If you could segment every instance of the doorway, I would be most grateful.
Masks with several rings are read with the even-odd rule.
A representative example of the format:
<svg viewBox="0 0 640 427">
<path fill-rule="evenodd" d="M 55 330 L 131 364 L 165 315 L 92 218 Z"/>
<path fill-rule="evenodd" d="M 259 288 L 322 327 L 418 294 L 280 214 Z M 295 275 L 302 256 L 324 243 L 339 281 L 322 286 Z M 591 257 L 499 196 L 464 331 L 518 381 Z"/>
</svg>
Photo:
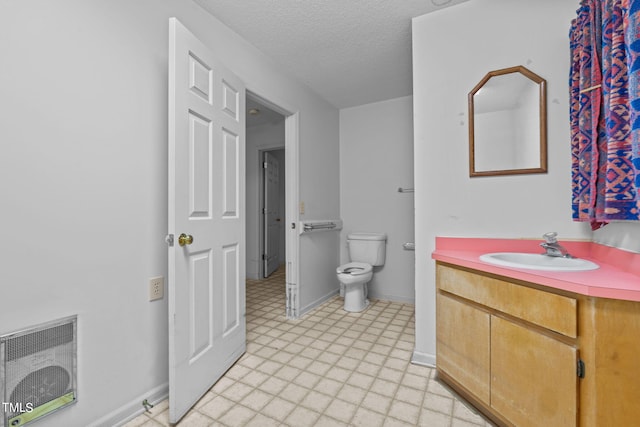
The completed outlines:
<svg viewBox="0 0 640 427">
<path fill-rule="evenodd" d="M 298 213 L 297 153 L 298 139 L 298 113 L 292 113 L 286 109 L 248 90 L 246 100 L 246 221 L 246 247 L 247 251 L 246 264 L 246 278 L 252 280 L 260 280 L 270 275 L 267 258 L 271 257 L 271 265 L 275 265 L 285 272 L 286 280 L 286 316 L 294 319 L 298 317 L 298 275 L 296 266 L 298 261 L 298 235 L 297 231 Z M 278 166 L 278 188 L 275 204 L 269 204 L 268 196 L 265 192 L 268 182 L 265 178 L 265 156 L 276 159 Z M 266 218 L 265 208 L 271 210 L 270 218 Z M 269 236 L 269 219 L 271 223 L 271 240 Z M 272 241 L 272 248 L 265 250 L 265 246 L 269 246 Z M 264 207 L 267 199 L 268 206 Z"/>
<path fill-rule="evenodd" d="M 295 208 L 298 202 L 298 113 L 292 113 L 268 103 L 261 102 L 262 98 L 248 93 L 243 80 L 224 66 L 213 52 L 175 18 L 169 20 L 168 129 L 168 232 L 165 239 L 168 245 L 169 375 L 169 420 L 175 424 L 246 350 L 246 281 L 248 202 L 247 186 L 246 101 L 255 100 L 284 117 L 278 142 L 286 147 L 287 168 L 295 168 L 287 174 L 286 222 L 292 227 L 286 234 L 287 248 L 285 275 L 286 285 L 285 305 L 287 318 L 297 318 L 299 302 L 297 297 L 299 252 L 296 226 L 298 218 Z"/>
</svg>

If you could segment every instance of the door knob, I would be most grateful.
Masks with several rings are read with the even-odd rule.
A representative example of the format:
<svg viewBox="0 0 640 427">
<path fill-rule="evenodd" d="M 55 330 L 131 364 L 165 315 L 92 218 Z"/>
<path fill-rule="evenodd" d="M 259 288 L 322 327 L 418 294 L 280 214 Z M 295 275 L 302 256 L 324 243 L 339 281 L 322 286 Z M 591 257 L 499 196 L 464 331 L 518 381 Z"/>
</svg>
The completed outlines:
<svg viewBox="0 0 640 427">
<path fill-rule="evenodd" d="M 178 241 L 178 242 L 180 246 L 191 245 L 193 242 L 193 236 L 183 233 L 179 236 Z"/>
</svg>

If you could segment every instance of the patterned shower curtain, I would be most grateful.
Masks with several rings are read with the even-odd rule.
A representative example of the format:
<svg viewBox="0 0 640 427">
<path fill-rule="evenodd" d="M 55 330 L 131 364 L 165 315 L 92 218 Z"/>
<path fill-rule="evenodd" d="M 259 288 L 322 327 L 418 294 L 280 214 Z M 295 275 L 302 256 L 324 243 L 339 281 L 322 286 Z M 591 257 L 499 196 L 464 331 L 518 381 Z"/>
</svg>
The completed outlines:
<svg viewBox="0 0 640 427">
<path fill-rule="evenodd" d="M 570 36 L 571 59 L 570 86 L 571 104 L 570 108 L 572 157 L 572 206 L 574 221 L 589 221 L 594 230 L 613 220 L 640 220 L 640 14 L 640 0 L 583 0 L 571 27 Z"/>
</svg>

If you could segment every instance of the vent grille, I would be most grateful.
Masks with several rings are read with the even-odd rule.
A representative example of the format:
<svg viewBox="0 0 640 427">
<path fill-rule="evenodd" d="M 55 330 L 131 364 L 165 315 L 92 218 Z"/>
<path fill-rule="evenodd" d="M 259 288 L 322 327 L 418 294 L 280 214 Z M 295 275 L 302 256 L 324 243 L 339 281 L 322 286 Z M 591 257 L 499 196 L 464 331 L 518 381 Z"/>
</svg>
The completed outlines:
<svg viewBox="0 0 640 427">
<path fill-rule="evenodd" d="M 50 348 L 72 342 L 74 337 L 74 325 L 71 323 L 38 331 L 7 340 L 7 361 L 11 361 Z"/>
<path fill-rule="evenodd" d="M 0 427 L 19 427 L 27 424 L 66 406 L 76 401 L 76 392 L 77 316 L 72 316 L 22 331 L 0 336 L 0 383 L 5 385 L 3 392 L 3 411 L 0 418 Z"/>
<path fill-rule="evenodd" d="M 10 402 L 19 404 L 13 406 L 19 410 L 26 410 L 30 406 L 37 407 L 53 400 L 64 394 L 68 388 L 71 378 L 68 372 L 62 367 L 52 365 L 40 369 L 29 374 L 22 379 L 11 393 Z M 9 414 L 10 418 L 21 413 L 15 411 Z"/>
</svg>

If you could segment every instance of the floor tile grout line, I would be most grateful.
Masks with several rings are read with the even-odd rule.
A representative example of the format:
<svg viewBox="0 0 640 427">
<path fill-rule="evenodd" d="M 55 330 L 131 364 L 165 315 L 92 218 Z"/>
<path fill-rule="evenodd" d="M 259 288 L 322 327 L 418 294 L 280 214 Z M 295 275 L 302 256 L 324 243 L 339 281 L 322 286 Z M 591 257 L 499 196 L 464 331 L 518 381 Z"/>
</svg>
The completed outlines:
<svg viewBox="0 0 640 427">
<path fill-rule="evenodd" d="M 357 409 L 359 409 L 361 407 L 362 401 L 357 405 L 353 405 L 356 407 L 356 409 L 353 414 L 348 421 L 348 423 L 352 422 L 353 418 L 357 412 Z M 340 318 L 335 321 L 329 323 L 329 322 L 325 322 L 329 324 L 328 327 L 333 326 L 339 321 L 343 320 L 345 316 L 341 316 Z M 336 396 L 340 394 L 340 393 L 345 387 L 347 383 L 346 380 L 337 391 L 336 389 Z M 354 340 L 359 338 L 360 337 L 364 334 L 365 330 L 362 331 L 361 330 L 357 337 L 354 338 Z M 347 379 L 347 380 L 351 378 L 355 373 L 357 371 L 352 371 Z M 321 340 L 320 338 L 317 338 L 316 341 Z M 317 357 L 312 360 L 317 361 Z M 368 390 L 364 390 L 368 392 L 370 391 L 370 387 Z M 306 395 L 310 394 L 311 392 L 310 390 Z M 342 354 L 337 356 L 341 356 L 342 358 Z M 342 336 L 344 335 L 340 335 L 338 337 Z M 302 398 L 301 402 L 303 400 Z"/>
<path fill-rule="evenodd" d="M 356 409 L 353 414 L 349 419 L 348 423 L 352 423 L 353 419 L 357 413 L 358 409 L 362 407 L 362 400 L 356 406 L 355 404 Z M 384 414 L 384 418 L 389 418 L 398 419 L 390 415 L 389 412 L 391 411 L 392 405 L 389 405 Z M 384 358 L 384 360 L 380 366 L 380 370 L 385 367 L 385 362 L 390 359 L 389 352 Z M 358 371 L 353 371 L 349 376 L 343 385 L 341 386 L 340 391 L 345 388 L 347 381 Z M 394 348 L 395 344 L 399 341 L 399 338 L 396 338 L 393 343 L 394 344 L 388 347 Z M 395 390 L 392 399 L 396 396 L 399 388 L 399 384 Z M 364 330 L 357 336 L 360 337 L 365 333 Z M 371 392 L 371 386 L 364 391 Z M 402 372 L 402 376 L 404 376 L 406 372 L 406 368 Z M 372 320 L 369 324 L 373 323 L 376 320 Z M 386 323 L 390 325 L 390 322 Z M 339 396 L 339 390 L 337 394 Z M 424 397 L 422 399 L 424 402 Z"/>
<path fill-rule="evenodd" d="M 271 278 L 258 281 L 247 280 L 247 296 L 251 290 L 251 299 L 247 298 L 247 351 L 234 366 L 239 366 L 231 375 L 224 374 L 225 382 L 214 385 L 206 395 L 207 400 L 199 402 L 192 410 L 212 424 L 236 427 L 257 422 L 259 417 L 265 417 L 277 425 L 294 427 L 291 423 L 305 411 L 313 413 L 316 420 L 324 419 L 350 426 L 357 424 L 359 414 L 371 414 L 379 420 L 420 423 L 429 411 L 447 418 L 447 424 L 451 427 L 456 419 L 476 425 L 491 425 L 469 420 L 460 405 L 476 413 L 437 381 L 432 367 L 422 373 L 421 367 L 410 363 L 411 348 L 415 345 L 415 312 L 410 304 L 372 299 L 372 303 L 366 311 L 359 313 L 344 312 L 340 298 L 336 295 L 297 320 L 289 320 L 284 317 L 284 274 L 277 273 Z M 201 410 L 217 397 L 225 398 L 231 405 L 213 418 Z M 276 418 L 262 411 L 277 398 L 285 402 L 288 410 Z M 388 401 L 382 413 L 365 405 L 366 398 L 375 399 L 377 394 Z M 351 409 L 345 418 L 326 410 L 335 402 L 347 403 Z M 450 403 L 446 413 L 426 404 L 429 394 Z M 417 413 L 405 418 L 401 412 L 393 412 L 394 403 L 401 403 L 417 408 Z M 306 399 L 318 392 L 327 399 L 325 403 L 315 406 Z M 153 417 L 146 415 L 143 422 L 166 424 L 160 415 Z M 231 417 L 225 417 L 235 408 L 234 416 L 241 416 L 242 423 L 230 425 Z M 328 388 L 318 387 L 324 379 L 338 383 Z M 385 384 L 377 380 L 393 384 L 393 393 L 383 393 Z M 283 392 L 288 389 L 303 395 L 295 396 Z M 430 387 L 432 383 L 444 388 L 442 392 Z M 305 382 L 305 377 L 314 380 L 309 387 Z M 336 368 L 340 368 L 333 377 L 329 374 Z M 272 379 L 275 384 L 263 386 Z M 357 395 L 344 396 L 355 391 Z M 411 397 L 415 391 L 419 396 Z"/>
</svg>

